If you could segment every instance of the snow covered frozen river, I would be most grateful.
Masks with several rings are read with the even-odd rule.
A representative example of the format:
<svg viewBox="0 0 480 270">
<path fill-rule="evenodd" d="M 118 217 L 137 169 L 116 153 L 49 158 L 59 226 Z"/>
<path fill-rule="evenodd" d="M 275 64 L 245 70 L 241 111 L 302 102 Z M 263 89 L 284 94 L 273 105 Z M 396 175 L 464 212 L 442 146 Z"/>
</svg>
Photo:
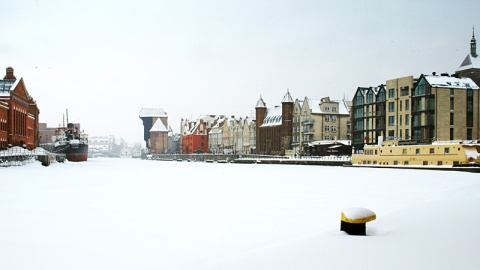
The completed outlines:
<svg viewBox="0 0 480 270">
<path fill-rule="evenodd" d="M 478 269 L 480 262 L 478 254 L 480 239 L 480 180 L 478 174 L 457 172 L 279 165 L 196 163 L 96 158 L 82 163 L 54 164 L 48 167 L 35 164 L 19 167 L 0 168 L 0 269 L 285 269 Z M 340 212 L 344 207 L 367 207 L 376 213 L 378 219 L 367 224 L 367 237 L 350 236 L 340 231 Z"/>
</svg>

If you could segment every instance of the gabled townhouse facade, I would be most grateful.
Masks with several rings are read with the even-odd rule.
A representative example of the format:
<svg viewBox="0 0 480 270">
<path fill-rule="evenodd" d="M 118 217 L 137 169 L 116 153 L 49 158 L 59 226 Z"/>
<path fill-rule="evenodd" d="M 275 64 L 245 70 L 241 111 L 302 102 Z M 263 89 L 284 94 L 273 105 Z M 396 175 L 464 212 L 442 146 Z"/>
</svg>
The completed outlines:
<svg viewBox="0 0 480 270">
<path fill-rule="evenodd" d="M 208 152 L 211 153 L 215 153 L 213 154 L 222 153 L 223 149 L 223 129 L 225 121 L 225 117 L 222 117 L 214 124 L 208 134 L 209 138 L 208 143 L 209 141 Z"/>
<path fill-rule="evenodd" d="M 246 117 L 241 121 L 242 129 L 242 142 L 241 140 L 242 145 L 241 149 L 239 153 L 246 154 L 253 154 L 255 150 L 256 146 L 255 141 L 256 131 L 255 120 L 252 119 L 248 117 Z"/>
<path fill-rule="evenodd" d="M 181 119 L 180 128 L 182 139 L 181 137 L 182 145 L 182 154 L 203 153 L 207 153 L 209 150 L 209 133 L 214 125 L 215 126 L 219 119 L 226 118 L 222 115 L 202 115 L 197 119 L 193 121 L 186 119 Z"/>
<path fill-rule="evenodd" d="M 190 128 L 182 136 L 182 154 L 204 153 L 208 152 L 208 134 L 207 123 L 203 119 L 199 119 L 198 121 L 190 123 Z"/>
<path fill-rule="evenodd" d="M 223 149 L 222 153 L 227 154 L 233 154 L 235 151 L 235 134 L 236 126 L 238 125 L 238 121 L 234 116 L 230 116 L 232 117 L 226 119 L 223 128 L 222 133 L 223 131 Z"/>
</svg>

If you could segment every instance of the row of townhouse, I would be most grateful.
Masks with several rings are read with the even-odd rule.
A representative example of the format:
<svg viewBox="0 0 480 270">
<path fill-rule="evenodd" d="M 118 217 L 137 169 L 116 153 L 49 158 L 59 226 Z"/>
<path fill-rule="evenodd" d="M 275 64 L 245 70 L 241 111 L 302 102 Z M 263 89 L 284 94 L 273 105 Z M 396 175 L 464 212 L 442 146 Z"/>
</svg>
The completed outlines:
<svg viewBox="0 0 480 270">
<path fill-rule="evenodd" d="M 223 115 L 204 115 L 195 120 L 181 119 L 181 141 L 182 149 L 181 153 L 185 154 L 198 153 L 211 153 L 234 154 L 247 154 L 255 152 L 255 121 L 248 117 L 242 118 L 235 118 L 233 115 L 230 119 Z"/>
<path fill-rule="evenodd" d="M 248 117 L 238 119 L 233 116 L 230 118 L 225 118 L 219 119 L 209 132 L 209 152 L 212 153 L 237 154 L 250 154 L 255 152 L 256 144 L 256 131 L 255 120 Z"/>
<path fill-rule="evenodd" d="M 277 155 L 295 154 L 304 155 L 320 155 L 347 154 L 351 153 L 350 138 L 350 116 L 349 111 L 350 103 L 344 100 L 340 101 L 331 100 L 327 97 L 320 99 L 313 99 L 306 97 L 302 100 L 297 99 L 294 101 L 287 89 L 281 105 L 269 109 L 261 97 L 257 102 L 255 120 L 249 117 L 239 118 L 232 116 L 228 118 L 223 115 L 203 115 L 194 120 L 181 119 L 180 132 L 181 154 L 204 153 L 227 154 L 254 154 Z"/>
<path fill-rule="evenodd" d="M 480 59 L 476 52 L 476 41 L 473 34 L 470 46 L 470 52 L 453 75 L 447 73 L 427 75 L 422 74 L 417 78 L 409 76 L 389 80 L 377 87 L 359 87 L 354 95 L 352 109 L 352 120 L 353 146 L 356 152 L 362 152 L 365 144 L 376 144 L 383 140 L 404 141 L 401 143 L 412 143 L 438 141 L 467 140 L 480 140 L 480 98 L 479 94 L 480 76 Z"/>
</svg>

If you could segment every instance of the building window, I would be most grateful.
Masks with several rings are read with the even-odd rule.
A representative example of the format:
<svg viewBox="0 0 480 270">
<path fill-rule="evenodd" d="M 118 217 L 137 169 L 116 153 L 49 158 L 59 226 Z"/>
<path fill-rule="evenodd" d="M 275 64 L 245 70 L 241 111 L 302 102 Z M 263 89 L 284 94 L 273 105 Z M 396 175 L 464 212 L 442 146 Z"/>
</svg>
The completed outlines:
<svg viewBox="0 0 480 270">
<path fill-rule="evenodd" d="M 325 132 L 330 132 L 330 126 L 325 126 Z"/>
<path fill-rule="evenodd" d="M 443 161 L 439 161 L 438 160 L 437 165 L 443 165 Z"/>
<path fill-rule="evenodd" d="M 454 96 L 454 90 L 452 87 L 450 90 L 450 95 L 453 96 Z"/>
<path fill-rule="evenodd" d="M 454 110 L 454 98 L 452 97 L 450 97 L 450 110 Z"/>
<path fill-rule="evenodd" d="M 402 149 L 402 154 L 405 155 L 407 154 L 407 149 Z"/>
<path fill-rule="evenodd" d="M 330 140 L 330 136 L 325 136 L 325 140 Z"/>
<path fill-rule="evenodd" d="M 472 129 L 471 128 L 467 128 L 467 140 L 472 140 Z"/>
<path fill-rule="evenodd" d="M 377 102 L 380 102 L 385 101 L 386 97 L 385 99 L 385 91 L 383 88 L 378 92 L 377 97 Z"/>
<path fill-rule="evenodd" d="M 389 89 L 389 93 L 388 97 L 390 98 L 394 98 L 395 96 L 395 89 L 391 88 L 393 89 Z"/>
<path fill-rule="evenodd" d="M 403 121 L 403 117 L 404 116 L 400 115 L 399 120 L 400 125 L 402 125 Z"/>
<path fill-rule="evenodd" d="M 449 154 L 450 152 L 450 148 L 448 147 L 447 146 L 444 150 L 445 155 L 446 154 Z"/>
<path fill-rule="evenodd" d="M 337 132 L 337 127 L 335 126 L 331 126 L 331 131 L 333 132 Z"/>
<path fill-rule="evenodd" d="M 430 154 L 434 154 L 434 148 L 430 148 L 429 151 Z"/>
<path fill-rule="evenodd" d="M 328 106 L 326 106 L 325 109 L 325 111 L 330 111 L 330 107 Z"/>
<path fill-rule="evenodd" d="M 332 107 L 332 112 L 336 112 L 337 110 L 337 108 L 336 107 Z"/>
<path fill-rule="evenodd" d="M 331 122 L 336 122 L 337 120 L 337 116 L 335 115 L 333 115 L 331 119 L 333 121 Z"/>
<path fill-rule="evenodd" d="M 394 119 L 395 120 L 394 116 L 389 116 L 389 126 L 394 126 L 394 121 L 395 123 Z"/>
<path fill-rule="evenodd" d="M 405 139 L 408 140 L 410 139 L 410 136 L 409 129 L 405 129 Z"/>
<path fill-rule="evenodd" d="M 450 124 L 451 126 L 454 125 L 454 113 L 450 113 Z"/>
<path fill-rule="evenodd" d="M 394 102 L 389 102 L 388 107 L 389 112 L 394 112 Z"/>
<path fill-rule="evenodd" d="M 401 87 L 401 96 L 408 96 L 409 94 L 409 87 L 407 86 L 403 86 L 405 87 Z"/>
<path fill-rule="evenodd" d="M 330 115 L 325 115 L 325 121 L 328 122 L 330 121 Z"/>
<path fill-rule="evenodd" d="M 410 110 L 410 100 L 406 100 L 405 103 L 405 109 L 406 111 Z"/>
<path fill-rule="evenodd" d="M 399 110 L 402 111 L 403 107 L 403 101 L 401 100 L 400 99 Z"/>
<path fill-rule="evenodd" d="M 415 149 L 415 154 L 418 154 L 416 155 L 420 154 L 420 149 L 418 148 Z"/>
</svg>

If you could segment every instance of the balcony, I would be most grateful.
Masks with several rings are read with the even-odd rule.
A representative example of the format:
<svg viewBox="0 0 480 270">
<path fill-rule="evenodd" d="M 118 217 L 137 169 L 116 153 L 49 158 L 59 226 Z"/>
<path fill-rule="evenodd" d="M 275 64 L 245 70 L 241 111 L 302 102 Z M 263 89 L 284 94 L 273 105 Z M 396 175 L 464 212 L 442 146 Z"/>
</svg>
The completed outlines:
<svg viewBox="0 0 480 270">
<path fill-rule="evenodd" d="M 308 131 L 304 131 L 303 134 L 306 135 L 311 135 L 315 134 L 314 130 L 306 130 Z"/>
<path fill-rule="evenodd" d="M 306 125 L 313 125 L 314 124 L 314 120 L 310 119 L 305 119 L 302 123 Z"/>
</svg>

